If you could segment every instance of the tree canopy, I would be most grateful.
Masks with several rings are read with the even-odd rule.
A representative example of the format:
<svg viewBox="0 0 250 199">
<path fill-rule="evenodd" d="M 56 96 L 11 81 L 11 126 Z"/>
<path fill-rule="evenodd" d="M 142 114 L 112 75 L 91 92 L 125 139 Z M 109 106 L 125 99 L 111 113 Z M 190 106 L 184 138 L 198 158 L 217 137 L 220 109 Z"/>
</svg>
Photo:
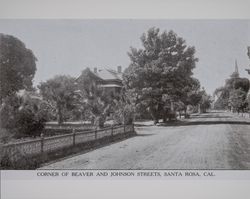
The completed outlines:
<svg viewBox="0 0 250 199">
<path fill-rule="evenodd" d="M 131 62 L 129 66 L 125 71 L 123 75 L 124 84 L 126 89 L 133 93 L 135 104 L 138 106 L 142 105 L 148 108 L 149 112 L 156 122 L 162 114 L 164 116 L 171 108 L 171 102 L 180 100 L 185 98 L 195 85 L 199 87 L 198 80 L 194 80 L 192 76 L 193 75 L 192 71 L 195 67 L 195 63 L 199 60 L 195 56 L 195 48 L 192 46 L 187 46 L 185 40 L 172 31 L 165 31 L 161 33 L 158 28 L 151 28 L 141 36 L 142 48 L 138 49 L 132 47 L 128 53 Z M 185 99 L 185 103 L 187 103 Z"/>
<path fill-rule="evenodd" d="M 15 37 L 10 35 L 7 35 L 0 33 L 0 91 L 1 103 L 4 98 L 13 94 L 19 90 L 24 89 L 29 90 L 32 86 L 32 81 L 36 71 L 36 58 L 31 50 L 27 48 L 24 43 Z"/>
<path fill-rule="evenodd" d="M 73 105 L 74 100 L 75 84 L 75 78 L 68 76 L 62 75 L 60 76 L 56 76 L 53 78 L 41 83 L 38 87 L 40 90 L 40 92 L 44 99 L 55 105 L 56 111 L 57 109 L 58 122 L 60 125 L 63 121 L 63 110 L 66 109 L 73 109 L 74 103 Z"/>
<path fill-rule="evenodd" d="M 239 111 L 239 110 L 243 111 L 243 110 L 246 106 L 247 101 L 246 100 L 247 94 L 249 90 L 249 81 L 247 78 L 243 78 L 239 77 L 239 74 L 234 72 L 230 77 L 230 78 L 226 80 L 225 85 L 216 89 L 214 93 L 214 95 L 218 98 L 215 103 L 215 108 L 222 109 L 231 109 L 234 111 Z"/>
</svg>

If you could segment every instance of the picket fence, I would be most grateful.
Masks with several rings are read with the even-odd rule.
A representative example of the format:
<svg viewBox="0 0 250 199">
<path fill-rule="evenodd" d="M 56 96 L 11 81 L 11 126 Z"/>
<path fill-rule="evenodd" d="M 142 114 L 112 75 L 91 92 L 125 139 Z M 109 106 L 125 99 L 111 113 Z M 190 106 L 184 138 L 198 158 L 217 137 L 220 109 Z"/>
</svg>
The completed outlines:
<svg viewBox="0 0 250 199">
<path fill-rule="evenodd" d="M 99 140 L 108 137 L 113 137 L 117 135 L 120 135 L 134 132 L 134 124 L 130 125 L 114 126 L 97 130 L 78 132 L 74 129 L 72 129 L 72 133 L 61 135 L 46 137 L 41 136 L 40 138 L 33 140 L 14 143 L 8 144 L 3 145 L 2 149 L 4 154 L 8 153 L 8 155 L 14 154 L 17 151 L 22 154 L 29 156 L 37 155 L 41 154 L 55 151 L 72 146 L 73 146 Z"/>
</svg>

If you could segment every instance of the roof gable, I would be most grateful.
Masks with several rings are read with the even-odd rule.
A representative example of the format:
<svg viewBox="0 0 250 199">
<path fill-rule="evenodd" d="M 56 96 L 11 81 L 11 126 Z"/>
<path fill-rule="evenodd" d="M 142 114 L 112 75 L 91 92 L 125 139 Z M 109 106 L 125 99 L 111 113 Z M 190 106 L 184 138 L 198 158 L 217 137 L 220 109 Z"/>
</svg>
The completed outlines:
<svg viewBox="0 0 250 199">
<path fill-rule="evenodd" d="M 111 69 L 103 68 L 101 69 L 97 69 L 96 73 L 94 72 L 93 72 L 95 75 L 103 80 L 122 80 L 122 73 L 119 73 Z"/>
</svg>

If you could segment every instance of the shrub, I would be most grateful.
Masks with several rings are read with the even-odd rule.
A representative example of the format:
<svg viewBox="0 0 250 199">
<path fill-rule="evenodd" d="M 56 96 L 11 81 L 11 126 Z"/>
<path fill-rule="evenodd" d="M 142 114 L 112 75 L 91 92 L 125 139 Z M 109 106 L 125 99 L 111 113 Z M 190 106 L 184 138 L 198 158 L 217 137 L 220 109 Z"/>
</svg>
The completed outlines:
<svg viewBox="0 0 250 199">
<path fill-rule="evenodd" d="M 39 162 L 35 159 L 30 158 L 26 155 L 21 153 L 16 149 L 12 149 L 14 150 L 10 153 L 5 153 L 1 155 L 0 160 L 0 169 L 34 169 L 38 167 L 39 166 Z"/>
<path fill-rule="evenodd" d="M 25 135 L 33 136 L 40 135 L 44 127 L 46 121 L 48 117 L 48 114 L 50 109 L 46 102 L 42 101 L 40 98 L 30 97 L 29 94 L 26 94 L 22 96 L 14 95 L 9 97 L 4 100 L 4 102 L 1 106 L 1 111 L 0 109 L 1 117 L 1 127 L 6 129 L 17 137 L 27 136 Z"/>
<path fill-rule="evenodd" d="M 46 120 L 46 116 L 44 115 L 43 111 L 35 111 L 28 107 L 25 107 L 21 110 L 20 110 L 16 116 L 16 129 L 19 135 L 17 136 L 27 135 L 31 136 L 35 136 L 40 135 L 42 131 L 44 128 Z"/>
<path fill-rule="evenodd" d="M 94 122 L 94 126 L 98 128 L 103 128 L 104 126 L 104 122 L 105 124 L 106 119 L 104 114 L 102 114 L 100 115 L 95 117 Z"/>
<path fill-rule="evenodd" d="M 131 124 L 133 123 L 134 113 L 134 109 L 132 105 L 128 104 L 127 104 L 123 106 L 119 106 L 119 108 L 115 111 L 113 115 L 114 123 L 117 124 L 123 124 L 128 125 L 126 124 Z"/>
</svg>

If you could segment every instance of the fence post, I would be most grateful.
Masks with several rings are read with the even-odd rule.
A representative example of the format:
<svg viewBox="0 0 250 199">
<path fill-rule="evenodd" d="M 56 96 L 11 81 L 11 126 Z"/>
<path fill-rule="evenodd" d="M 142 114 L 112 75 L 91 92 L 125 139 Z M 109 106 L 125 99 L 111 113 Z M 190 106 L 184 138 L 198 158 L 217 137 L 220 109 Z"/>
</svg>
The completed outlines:
<svg viewBox="0 0 250 199">
<path fill-rule="evenodd" d="M 73 127 L 72 131 L 73 141 L 73 146 L 75 146 L 75 138 L 76 132 L 75 134 L 75 129 Z"/>
<path fill-rule="evenodd" d="M 95 139 L 97 139 L 97 126 L 95 129 Z"/>
<path fill-rule="evenodd" d="M 124 124 L 124 134 L 126 133 L 125 130 L 126 132 L 125 126 L 126 128 L 125 122 Z"/>
<path fill-rule="evenodd" d="M 45 152 L 44 151 L 44 134 L 42 132 L 40 136 L 41 136 L 41 153 Z"/>
</svg>

